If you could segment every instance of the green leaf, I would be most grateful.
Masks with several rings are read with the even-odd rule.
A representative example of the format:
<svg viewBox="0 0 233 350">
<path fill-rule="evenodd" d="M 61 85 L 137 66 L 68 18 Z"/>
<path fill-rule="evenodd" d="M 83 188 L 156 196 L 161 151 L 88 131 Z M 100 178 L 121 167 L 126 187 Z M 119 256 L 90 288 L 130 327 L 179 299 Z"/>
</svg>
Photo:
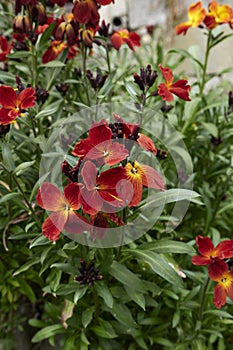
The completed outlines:
<svg viewBox="0 0 233 350">
<path fill-rule="evenodd" d="M 145 285 L 144 287 L 143 281 L 139 278 L 132 272 L 123 265 L 115 261 L 114 260 L 110 268 L 109 273 L 120 282 L 124 285 L 125 285 L 131 288 L 140 292 L 145 292 L 146 290 Z"/>
<path fill-rule="evenodd" d="M 192 54 L 187 51 L 183 49 L 171 49 L 169 50 L 168 50 L 167 54 L 179 54 L 181 57 L 188 58 L 195 62 L 199 65 L 202 70 L 204 69 L 204 67 L 202 63 L 196 58 L 194 58 Z"/>
<path fill-rule="evenodd" d="M 124 85 L 126 88 L 126 89 L 132 98 L 135 100 L 137 95 L 138 95 L 137 91 L 135 89 L 135 84 L 134 84 L 124 81 Z"/>
<path fill-rule="evenodd" d="M 37 246 L 46 245 L 50 244 L 51 246 L 51 241 L 47 238 L 44 236 L 40 234 L 40 235 L 33 240 L 30 245 L 29 249 L 33 249 L 32 248 Z"/>
<path fill-rule="evenodd" d="M 39 65 L 38 69 L 39 68 L 51 68 L 64 67 L 65 65 L 66 64 L 58 60 L 52 60 L 54 61 L 50 61 L 44 64 Z"/>
<path fill-rule="evenodd" d="M 217 215 L 219 215 L 228 210 L 231 210 L 233 207 L 233 202 L 230 203 L 226 205 L 217 212 Z"/>
<path fill-rule="evenodd" d="M 65 331 L 63 326 L 61 324 L 57 324 L 55 325 L 51 325 L 44 328 L 39 331 L 35 334 L 31 340 L 32 343 L 35 343 L 40 342 L 45 339 L 47 339 L 57 334 L 61 334 Z"/>
<path fill-rule="evenodd" d="M 154 251 L 158 253 L 173 253 L 194 255 L 195 253 L 195 249 L 191 246 L 186 243 L 169 240 L 162 240 L 154 241 L 142 244 L 142 245 L 138 247 L 143 250 L 150 250 Z"/>
<path fill-rule="evenodd" d="M 93 318 L 93 314 L 95 310 L 95 308 L 93 305 L 92 307 L 88 307 L 87 309 L 82 312 L 82 316 L 81 318 L 83 327 L 86 328 L 91 322 Z"/>
<path fill-rule="evenodd" d="M 118 321 L 129 329 L 132 328 L 136 328 L 137 326 L 136 322 L 135 322 L 129 309 L 126 305 L 118 303 L 119 302 L 115 301 L 114 302 L 113 308 L 109 310 L 112 313 L 113 317 L 117 319 L 117 321 Z"/>
<path fill-rule="evenodd" d="M 183 283 L 181 279 L 175 271 L 162 256 L 152 251 L 145 251 L 137 249 L 133 250 L 130 249 L 126 251 L 129 252 L 134 256 L 145 263 L 147 263 L 151 268 L 154 272 L 169 282 L 176 285 L 182 287 Z"/>
<path fill-rule="evenodd" d="M 208 315 L 212 315 L 216 316 L 220 318 L 228 318 L 232 319 L 233 317 L 231 314 L 223 310 L 219 310 L 216 309 L 212 310 L 207 310 L 203 312 L 203 314 Z"/>
<path fill-rule="evenodd" d="M 24 278 L 18 277 L 18 280 L 20 284 L 20 289 L 22 294 L 26 295 L 30 301 L 30 302 L 34 304 L 36 302 L 37 298 L 33 290 L 29 284 L 28 284 Z"/>
<path fill-rule="evenodd" d="M 72 301 L 65 299 L 61 315 L 61 322 L 64 327 L 67 328 L 68 326 L 66 322 L 68 319 L 72 317 L 73 313 L 74 305 L 75 305 Z"/>
<path fill-rule="evenodd" d="M 32 161 L 24 162 L 20 164 L 16 167 L 14 171 L 17 176 L 24 173 L 24 172 L 28 170 L 28 168 L 32 168 L 31 167 L 35 162 L 35 160 Z"/>
<path fill-rule="evenodd" d="M 27 57 L 32 56 L 32 53 L 29 51 L 25 51 L 21 50 L 23 51 L 17 51 L 8 55 L 7 57 L 10 59 L 16 59 L 29 58 Z"/>
<path fill-rule="evenodd" d="M 212 135 L 217 138 L 219 136 L 219 132 L 217 126 L 215 125 L 216 124 L 203 122 L 201 123 L 206 130 Z"/>
<path fill-rule="evenodd" d="M 35 257 L 35 258 L 22 265 L 20 268 L 13 273 L 13 276 L 16 276 L 23 272 L 27 271 L 30 267 L 34 265 L 39 263 L 40 261 L 40 259 Z"/>
<path fill-rule="evenodd" d="M 99 319 L 101 326 L 94 326 L 93 329 L 94 332 L 98 337 L 108 339 L 112 339 L 117 337 L 118 336 L 114 330 L 111 324 L 109 322 Z"/>
<path fill-rule="evenodd" d="M 143 294 L 135 290 L 134 289 L 127 286 L 124 286 L 125 289 L 127 294 L 130 298 L 132 300 L 138 305 L 145 311 L 145 299 Z"/>
<path fill-rule="evenodd" d="M 76 304 L 78 301 L 79 300 L 84 296 L 88 289 L 88 286 L 77 285 L 77 290 L 75 291 L 74 298 L 74 303 Z"/>
<path fill-rule="evenodd" d="M 106 285 L 101 281 L 101 282 L 96 283 L 95 287 L 99 296 L 103 299 L 106 305 L 110 308 L 114 307 L 113 306 L 113 299 L 112 295 Z"/>
<path fill-rule="evenodd" d="M 2 154 L 3 162 L 9 170 L 14 170 L 15 166 L 14 160 L 13 159 L 11 150 L 8 144 L 4 142 L 2 142 Z"/>
<path fill-rule="evenodd" d="M 0 198 L 0 203 L 3 203 L 13 199 L 20 198 L 20 194 L 16 192 L 13 192 L 9 193 L 5 195 Z"/>
<path fill-rule="evenodd" d="M 40 111 L 35 117 L 36 119 L 41 118 L 46 116 L 47 117 L 52 115 L 58 111 L 60 107 L 60 105 L 62 101 L 63 100 L 56 100 L 56 101 L 52 103 L 45 108 Z"/>
</svg>

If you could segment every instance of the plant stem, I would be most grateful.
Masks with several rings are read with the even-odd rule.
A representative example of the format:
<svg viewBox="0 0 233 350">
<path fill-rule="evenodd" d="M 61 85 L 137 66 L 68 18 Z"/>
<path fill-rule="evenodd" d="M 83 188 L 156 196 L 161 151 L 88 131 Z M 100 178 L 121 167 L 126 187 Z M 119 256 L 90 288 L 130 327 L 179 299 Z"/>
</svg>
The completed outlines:
<svg viewBox="0 0 233 350">
<path fill-rule="evenodd" d="M 87 103 L 89 107 L 90 105 L 90 98 L 89 93 L 87 80 L 86 73 L 86 68 L 87 52 L 87 48 L 82 42 L 82 49 L 81 47 L 82 56 L 83 70 L 84 80 L 85 90 L 87 99 Z"/>
<path fill-rule="evenodd" d="M 211 45 L 212 34 L 211 30 L 209 30 L 208 35 L 206 46 L 205 55 L 204 63 L 203 65 L 202 80 L 200 86 L 199 96 L 202 97 L 205 86 L 206 80 L 207 71 L 208 61 L 211 47 L 210 43 Z"/>
<path fill-rule="evenodd" d="M 199 311 L 199 320 L 202 321 L 203 317 L 204 306 L 206 298 L 206 294 L 210 281 L 210 280 L 211 279 L 207 278 L 205 283 L 203 289 L 201 297 L 201 303 Z"/>
</svg>

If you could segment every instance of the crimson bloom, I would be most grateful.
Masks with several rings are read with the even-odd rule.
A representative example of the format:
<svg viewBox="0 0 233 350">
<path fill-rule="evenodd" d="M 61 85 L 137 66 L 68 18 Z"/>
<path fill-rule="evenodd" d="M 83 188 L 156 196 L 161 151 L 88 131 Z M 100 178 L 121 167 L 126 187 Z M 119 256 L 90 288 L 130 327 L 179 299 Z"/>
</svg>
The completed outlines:
<svg viewBox="0 0 233 350">
<path fill-rule="evenodd" d="M 88 223 L 86 219 L 74 211 L 79 209 L 81 205 L 80 200 L 80 189 L 78 184 L 72 183 L 68 184 L 64 189 L 64 196 L 57 187 L 50 183 L 43 183 L 39 190 L 37 195 L 36 200 L 39 206 L 47 210 L 52 212 L 49 216 L 44 222 L 42 226 L 42 234 L 50 240 L 55 241 L 59 239 L 59 236 L 63 229 L 70 233 L 74 234 L 78 234 L 88 229 Z"/>
<path fill-rule="evenodd" d="M 117 190 L 117 186 L 120 181 L 124 179 L 125 172 L 123 167 L 117 167 L 109 169 L 103 172 L 98 176 L 97 171 L 96 165 L 89 160 L 87 160 L 84 164 L 81 172 L 84 184 L 84 186 L 80 188 L 81 192 L 81 198 L 80 198 L 83 210 L 83 212 L 92 215 L 96 214 L 102 210 L 103 206 L 122 207 L 123 203 L 124 204 L 122 199 L 120 199 Z M 114 210 L 112 207 L 112 213 Z"/>
<path fill-rule="evenodd" d="M 90 129 L 88 138 L 83 139 L 76 144 L 72 153 L 72 154 L 81 158 L 81 159 L 85 157 L 91 160 L 98 160 L 99 165 L 104 163 L 110 166 L 114 165 L 125 159 L 128 155 L 128 152 L 124 146 L 116 141 L 112 141 L 112 132 L 107 123 L 103 118 L 100 122 L 93 123 Z"/>
<path fill-rule="evenodd" d="M 55 40 L 53 41 L 52 41 L 49 47 L 44 53 L 42 57 L 42 61 L 44 64 L 56 59 L 59 55 L 67 46 L 68 45 L 59 40 Z"/>
<path fill-rule="evenodd" d="M 140 202 L 142 198 L 142 194 L 143 186 L 156 189 L 157 190 L 164 190 L 164 181 L 160 174 L 156 170 L 151 167 L 147 165 L 139 164 L 136 160 L 132 163 L 128 162 L 125 167 L 126 177 L 128 183 L 125 184 L 125 188 L 122 191 L 122 196 L 126 202 L 127 199 L 129 207 L 133 206 L 137 206 Z"/>
<path fill-rule="evenodd" d="M 213 301 L 214 305 L 218 308 L 220 308 L 225 305 L 227 295 L 229 296 L 232 301 L 233 299 L 233 270 L 229 270 L 228 264 L 223 261 L 224 260 L 220 260 L 215 262 L 208 267 L 208 272 L 210 279 L 218 283 L 214 289 L 214 296 Z"/>
<path fill-rule="evenodd" d="M 113 47 L 118 50 L 125 42 L 128 45 L 131 50 L 134 50 L 134 46 L 140 46 L 140 35 L 139 35 L 135 32 L 130 32 L 126 29 L 121 29 L 121 30 L 114 32 L 110 39 Z"/>
<path fill-rule="evenodd" d="M 96 2 L 93 0 L 75 0 L 74 2 L 74 6 L 72 10 L 75 20 L 76 20 L 81 24 L 87 24 L 94 28 L 98 25 L 100 17 L 99 13 L 98 12 L 98 8 Z"/>
<path fill-rule="evenodd" d="M 198 1 L 198 2 L 191 4 L 188 11 L 188 16 L 189 20 L 176 26 L 176 34 L 178 35 L 182 34 L 185 35 L 188 29 L 192 27 L 198 27 L 204 19 L 206 15 L 206 11 L 202 6 L 202 1 Z"/>
<path fill-rule="evenodd" d="M 196 245 L 198 246 L 198 250 L 200 254 L 193 257 L 192 258 L 192 263 L 195 265 L 208 265 L 213 263 L 222 259 L 225 259 L 233 257 L 233 240 L 227 240 L 220 242 L 215 248 L 210 238 L 208 237 L 204 237 L 200 235 L 196 237 Z"/>
<path fill-rule="evenodd" d="M 11 48 L 11 47 L 8 43 L 7 39 L 3 36 L 0 36 L 0 62 L 2 62 L 6 61 L 8 53 L 9 54 L 10 54 Z"/>
<path fill-rule="evenodd" d="M 158 93 L 162 98 L 163 100 L 168 101 L 173 101 L 173 94 L 186 101 L 191 101 L 190 97 L 189 96 L 189 92 L 191 88 L 190 85 L 187 85 L 188 81 L 183 79 L 184 80 L 179 80 L 174 83 L 173 82 L 173 75 L 172 70 L 167 67 L 163 67 L 160 63 L 159 66 L 166 83 L 160 83 L 158 87 Z"/>
<path fill-rule="evenodd" d="M 208 5 L 209 10 L 203 22 L 204 22 L 208 29 L 212 29 L 219 25 L 220 24 L 228 23 L 230 24 L 233 18 L 233 10 L 230 5 L 220 5 L 217 1 L 213 1 Z"/>
<path fill-rule="evenodd" d="M 34 106 L 36 97 L 35 95 L 35 91 L 31 86 L 25 89 L 18 93 L 10 86 L 2 85 L 0 88 L 0 104 L 3 106 L 0 110 L 0 124 L 4 125 L 13 123 L 18 116 L 26 110 L 24 109 L 30 108 Z"/>
</svg>

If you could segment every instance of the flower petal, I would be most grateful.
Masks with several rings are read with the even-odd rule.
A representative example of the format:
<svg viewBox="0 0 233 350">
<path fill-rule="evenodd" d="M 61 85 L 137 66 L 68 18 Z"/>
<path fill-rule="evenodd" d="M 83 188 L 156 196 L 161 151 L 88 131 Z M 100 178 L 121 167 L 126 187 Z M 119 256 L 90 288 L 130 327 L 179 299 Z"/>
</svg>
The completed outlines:
<svg viewBox="0 0 233 350">
<path fill-rule="evenodd" d="M 55 241 L 59 239 L 59 236 L 64 227 L 65 223 L 67 219 L 67 211 L 62 211 L 64 212 L 59 211 L 61 212 L 55 212 L 50 215 L 44 222 L 42 226 L 42 234 L 50 240 L 53 241 Z"/>
<path fill-rule="evenodd" d="M 86 214 L 94 215 L 101 211 L 103 204 L 103 200 L 100 195 L 98 191 L 96 190 L 89 191 L 85 188 L 81 189 L 81 198 L 80 198 L 82 206 L 83 212 Z"/>
<path fill-rule="evenodd" d="M 63 207 L 65 210 L 66 203 L 63 195 L 57 187 L 50 183 L 43 183 L 38 192 L 36 198 L 38 205 L 44 209 L 51 211 L 58 211 L 62 209 Z"/>
<path fill-rule="evenodd" d="M 173 74 L 171 69 L 167 67 L 162 67 L 162 65 L 160 64 L 158 65 L 162 73 L 163 77 L 166 82 L 167 86 L 168 85 L 172 84 L 173 78 Z"/>
<path fill-rule="evenodd" d="M 115 32 L 111 37 L 110 40 L 113 47 L 118 50 L 122 46 L 123 42 L 124 42 L 122 38 L 119 34 L 119 33 Z"/>
<path fill-rule="evenodd" d="M 177 96 L 182 99 L 186 101 L 191 101 L 190 96 L 189 98 L 189 93 L 191 88 L 190 85 L 187 85 L 188 81 L 183 79 L 184 80 L 179 80 L 170 86 L 169 91 Z"/>
<path fill-rule="evenodd" d="M 214 251 L 214 246 L 210 238 L 208 237 L 204 237 L 199 235 L 199 236 L 196 237 L 196 245 L 198 246 L 198 250 L 200 254 L 204 255 L 206 257 L 211 257 Z"/>
<path fill-rule="evenodd" d="M 9 115 L 9 114 L 11 110 L 5 108 L 1 108 L 0 111 L 0 124 L 1 124 L 5 125 L 13 123 L 18 115 L 13 117 L 14 116 Z"/>
<path fill-rule="evenodd" d="M 209 264 L 208 271 L 209 277 L 214 281 L 220 282 L 223 277 L 224 279 L 224 275 L 228 272 L 228 265 L 222 260 L 216 260 L 215 262 L 210 265 Z"/>
<path fill-rule="evenodd" d="M 3 85 L 1 86 L 0 87 L 0 104 L 5 108 L 13 109 L 18 106 L 17 105 L 18 101 L 18 97 L 14 89 L 13 88 L 8 86 Z"/>
<path fill-rule="evenodd" d="M 174 98 L 172 94 L 169 90 L 166 84 L 164 83 L 160 83 L 158 87 L 158 92 L 159 96 L 161 96 L 163 100 L 170 102 L 174 100 Z"/>
<path fill-rule="evenodd" d="M 22 109 L 26 109 L 34 106 L 35 104 L 36 97 L 35 94 L 35 90 L 31 87 L 29 87 L 20 92 L 19 97 L 19 98 L 21 102 L 20 108 Z"/>
<path fill-rule="evenodd" d="M 200 266 L 204 265 L 208 265 L 212 263 L 214 261 L 211 258 L 199 255 L 194 256 L 192 258 L 192 262 L 194 265 L 198 265 Z"/>
<path fill-rule="evenodd" d="M 152 188 L 159 190 L 164 190 L 164 181 L 162 177 L 156 170 L 151 167 L 147 165 L 143 165 L 141 164 L 140 166 L 143 171 L 142 180 L 143 185 L 147 187 Z"/>
<path fill-rule="evenodd" d="M 140 146 L 142 149 L 150 151 L 155 155 L 157 154 L 157 150 L 156 149 L 153 141 L 152 140 L 152 139 L 145 135 L 141 133 L 138 133 L 139 137 L 137 138 L 137 142 Z"/>
<path fill-rule="evenodd" d="M 90 225 L 85 217 L 82 216 L 77 213 L 73 212 L 74 211 L 69 211 L 68 218 L 65 224 L 64 228 L 68 233 L 77 234 L 83 233 L 84 231 L 89 230 Z"/>
<path fill-rule="evenodd" d="M 77 210 L 79 209 L 81 205 L 80 198 L 80 185 L 76 183 L 71 183 L 67 185 L 64 190 L 64 195 L 67 202 L 70 208 L 74 209 L 72 210 Z"/>
<path fill-rule="evenodd" d="M 83 179 L 84 182 L 87 189 L 87 190 L 91 191 L 95 189 L 96 185 L 97 170 L 95 164 L 92 162 L 88 160 L 84 163 L 84 165 L 81 172 Z"/>
<path fill-rule="evenodd" d="M 226 301 L 226 291 L 224 287 L 222 285 L 218 284 L 217 285 L 214 289 L 214 295 L 213 302 L 214 304 L 218 309 L 225 305 Z"/>
<path fill-rule="evenodd" d="M 233 240 L 226 240 L 221 242 L 216 246 L 215 251 L 216 256 L 220 258 L 221 259 L 232 258 L 233 256 Z"/>
</svg>

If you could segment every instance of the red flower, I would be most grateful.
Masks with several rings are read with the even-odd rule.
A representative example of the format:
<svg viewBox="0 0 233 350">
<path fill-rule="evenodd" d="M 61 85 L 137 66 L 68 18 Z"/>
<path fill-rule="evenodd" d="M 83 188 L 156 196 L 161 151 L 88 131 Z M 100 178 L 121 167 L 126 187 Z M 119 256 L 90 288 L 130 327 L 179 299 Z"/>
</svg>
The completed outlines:
<svg viewBox="0 0 233 350">
<path fill-rule="evenodd" d="M 5 37 L 4 36 L 0 36 L 0 62 L 2 62 L 6 61 L 8 53 L 9 54 L 10 54 L 11 48 L 11 47 L 8 43 Z"/>
<path fill-rule="evenodd" d="M 200 235 L 196 237 L 196 245 L 198 246 L 198 250 L 200 254 L 193 257 L 192 258 L 192 263 L 195 265 L 206 265 L 211 264 L 221 259 L 225 259 L 233 257 L 233 240 L 227 240 L 220 242 L 215 248 L 209 237 L 204 237 Z"/>
<path fill-rule="evenodd" d="M 128 156 L 128 152 L 123 145 L 117 142 L 112 142 L 112 132 L 107 123 L 103 118 L 100 122 L 93 123 L 90 129 L 88 138 L 83 139 L 76 144 L 72 153 L 72 154 L 81 158 L 81 159 L 85 157 L 92 160 L 98 160 L 98 164 L 102 164 L 104 163 L 110 166 L 117 164 Z"/>
<path fill-rule="evenodd" d="M 57 187 L 49 183 L 44 183 L 40 188 L 37 195 L 36 200 L 39 206 L 47 210 L 52 212 L 49 216 L 44 222 L 42 226 L 42 234 L 50 240 L 55 241 L 59 239 L 59 236 L 63 229 L 70 233 L 75 234 L 81 233 L 85 230 L 87 230 L 88 224 L 87 220 L 74 211 L 80 209 L 80 190 L 78 184 L 71 183 L 66 186 L 64 190 L 64 196 Z"/>
<path fill-rule="evenodd" d="M 35 95 L 35 91 L 31 86 L 18 93 L 11 87 L 3 85 L 0 88 L 0 104 L 3 106 L 0 110 L 0 124 L 4 124 L 4 125 L 13 123 L 18 116 L 23 113 L 25 109 L 30 108 L 34 106 L 36 97 Z"/>
<path fill-rule="evenodd" d="M 44 64 L 56 59 L 61 52 L 67 47 L 67 45 L 61 41 L 59 41 L 55 40 L 51 42 L 50 46 L 45 52 L 42 57 L 42 61 Z"/>
<path fill-rule="evenodd" d="M 124 179 L 125 172 L 123 167 L 118 167 L 112 168 L 103 172 L 98 177 L 96 166 L 91 161 L 87 160 L 84 165 L 81 172 L 83 180 L 85 186 L 81 187 L 81 203 L 83 208 L 83 212 L 92 215 L 94 215 L 101 211 L 104 205 L 110 205 L 114 207 L 120 207 L 124 204 L 122 199 L 119 198 L 117 190 L 118 183 Z"/>
<path fill-rule="evenodd" d="M 181 34 L 185 35 L 188 29 L 192 27 L 198 27 L 201 23 L 205 17 L 206 13 L 206 10 L 202 7 L 202 3 L 203 2 L 199 1 L 195 3 L 190 5 L 188 12 L 188 16 L 189 20 L 176 26 L 176 33 L 177 35 Z"/>
<path fill-rule="evenodd" d="M 118 50 L 122 45 L 122 44 L 126 43 L 132 51 L 133 49 L 134 51 L 134 46 L 140 46 L 140 36 L 135 32 L 129 32 L 129 31 L 125 29 L 122 29 L 118 31 L 114 32 L 110 39 L 113 47 Z"/>
<path fill-rule="evenodd" d="M 150 166 L 140 164 L 136 161 L 132 163 L 127 163 L 125 167 L 127 183 L 125 183 L 125 187 L 122 191 L 122 198 L 127 202 L 129 207 L 132 206 L 137 206 L 140 202 L 142 198 L 142 194 L 143 186 L 160 190 L 164 190 L 164 181 L 160 174 Z"/>
<path fill-rule="evenodd" d="M 138 134 L 139 137 L 137 138 L 137 142 L 140 146 L 142 149 L 147 150 L 151 152 L 155 155 L 157 154 L 157 149 L 156 149 L 153 141 L 152 140 L 152 139 L 145 135 L 141 133 Z"/>
<path fill-rule="evenodd" d="M 107 5 L 111 3 L 114 3 L 114 0 L 97 0 L 97 1 L 99 4 L 105 6 L 103 5 Z"/>
<path fill-rule="evenodd" d="M 62 7 L 66 4 L 67 0 L 52 0 L 52 3 L 56 4 L 61 7 Z"/>
<path fill-rule="evenodd" d="M 229 270 L 227 265 L 224 261 L 220 260 L 215 262 L 208 267 L 208 271 L 210 279 L 214 281 L 218 282 L 214 290 L 214 296 L 213 301 L 214 305 L 218 308 L 220 308 L 225 305 L 227 295 L 229 296 L 232 301 L 233 299 L 233 270 Z"/>
<path fill-rule="evenodd" d="M 173 94 L 186 101 L 191 101 L 189 94 L 190 89 L 191 89 L 189 85 L 187 85 L 187 80 L 179 80 L 174 83 L 173 82 L 173 74 L 171 70 L 167 67 L 162 67 L 161 63 L 160 65 L 159 63 L 159 67 L 166 82 L 167 83 L 160 83 L 158 87 L 158 93 L 162 98 L 163 100 L 168 101 L 173 101 Z"/>
<path fill-rule="evenodd" d="M 94 28 L 98 25 L 100 17 L 97 6 L 96 2 L 93 0 L 75 0 L 73 9 L 72 10 L 75 19 L 81 24 L 87 24 Z"/>
</svg>

